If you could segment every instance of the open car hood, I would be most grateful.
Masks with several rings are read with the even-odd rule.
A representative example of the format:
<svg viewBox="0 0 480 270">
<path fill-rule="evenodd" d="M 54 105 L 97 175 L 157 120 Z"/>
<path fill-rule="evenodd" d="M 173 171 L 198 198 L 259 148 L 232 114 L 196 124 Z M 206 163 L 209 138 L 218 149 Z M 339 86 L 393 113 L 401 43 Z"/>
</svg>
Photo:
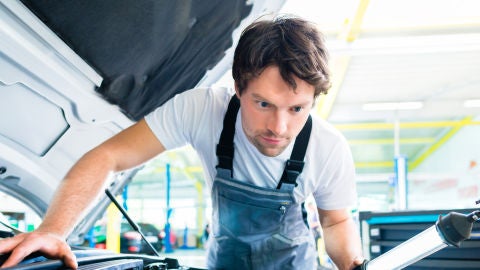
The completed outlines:
<svg viewBox="0 0 480 270">
<path fill-rule="evenodd" d="M 70 167 L 88 150 L 141 118 L 176 94 L 196 86 L 207 85 L 216 81 L 230 68 L 233 56 L 233 49 L 242 28 L 263 14 L 278 11 L 285 1 L 247 1 L 243 0 L 215 1 L 156 1 L 152 0 L 130 1 L 125 0 L 87 1 L 44 1 L 26 0 L 22 1 L 0 0 L 0 190 L 19 199 L 43 217 L 54 191 Z M 83 241 L 83 235 L 103 212 L 109 203 L 108 198 L 103 196 L 70 237 L 70 242 Z M 118 173 L 111 180 L 109 188 L 115 194 L 119 193 L 138 169 Z"/>
</svg>

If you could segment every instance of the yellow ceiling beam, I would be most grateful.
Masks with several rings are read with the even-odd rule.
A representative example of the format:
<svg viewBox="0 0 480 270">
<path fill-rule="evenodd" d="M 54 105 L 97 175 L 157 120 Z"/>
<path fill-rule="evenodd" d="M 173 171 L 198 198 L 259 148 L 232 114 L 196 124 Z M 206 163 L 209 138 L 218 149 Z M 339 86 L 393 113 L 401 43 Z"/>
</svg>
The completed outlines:
<svg viewBox="0 0 480 270">
<path fill-rule="evenodd" d="M 340 39 L 346 40 L 348 42 L 353 42 L 358 36 L 359 35 L 364 16 L 366 12 L 367 8 L 369 4 L 369 0 L 359 0 L 356 8 L 352 17 L 347 19 L 346 19 L 344 27 L 342 32 L 340 33 L 339 38 Z"/>
<path fill-rule="evenodd" d="M 192 173 L 203 172 L 203 168 L 200 166 L 189 166 L 184 169 L 190 173 Z"/>
<path fill-rule="evenodd" d="M 392 167 L 394 166 L 394 162 L 392 161 L 378 161 L 376 162 L 355 162 L 355 167 L 358 168 L 381 168 Z"/>
<path fill-rule="evenodd" d="M 316 111 L 319 116 L 324 119 L 327 119 L 330 114 L 340 88 L 350 62 L 350 56 L 339 56 L 334 58 L 331 64 L 332 70 L 332 85 L 327 94 L 318 97 L 316 104 Z M 359 35 L 363 18 L 369 3 L 369 0 L 360 0 L 351 18 L 347 18 L 341 32 L 339 33 L 338 38 L 347 42 L 353 42 L 357 37 Z"/>
<path fill-rule="evenodd" d="M 470 116 L 470 120 L 448 121 L 443 121 L 421 122 L 405 122 L 399 123 L 400 128 L 406 129 L 417 128 L 437 128 L 458 127 L 462 127 L 468 125 L 480 125 L 480 121 L 472 121 Z M 382 130 L 394 129 L 394 123 L 355 123 L 351 124 L 336 124 L 334 125 L 337 129 L 342 130 L 373 130 L 384 129 Z"/>
<path fill-rule="evenodd" d="M 363 145 L 372 144 L 379 145 L 390 144 L 394 144 L 394 138 L 381 138 L 377 139 L 356 139 L 348 140 L 349 145 Z M 433 143 L 437 140 L 436 139 L 432 137 L 425 137 L 421 138 L 401 138 L 399 141 L 400 144 L 426 144 Z"/>
<path fill-rule="evenodd" d="M 400 123 L 400 128 L 449 128 L 451 129 L 439 139 L 425 138 L 405 138 L 400 140 L 400 143 L 406 143 L 405 139 L 410 140 L 411 143 L 415 143 L 415 139 L 418 139 L 418 143 L 424 141 L 432 145 L 424 151 L 408 165 L 409 171 L 413 170 L 451 139 L 456 133 L 464 127 L 470 125 L 479 125 L 480 121 L 473 121 L 473 116 L 469 116 L 457 121 L 420 122 L 404 123 Z M 337 126 L 337 128 L 342 129 L 393 129 L 395 124 L 383 123 L 367 123 L 365 124 L 353 124 L 343 125 L 341 128 Z M 393 161 L 379 161 L 377 162 L 356 162 L 355 165 L 358 168 L 384 168 L 393 167 Z M 371 143 L 373 144 L 386 143 L 390 141 L 390 139 L 373 139 L 369 140 L 353 140 L 353 143 Z M 352 144 L 352 141 L 348 142 Z"/>
<path fill-rule="evenodd" d="M 328 94 L 319 96 L 316 103 L 316 110 L 318 115 L 323 119 L 327 119 L 335 102 L 338 93 L 342 83 L 350 61 L 350 56 L 340 56 L 333 59 L 334 60 L 332 66 L 333 68 L 331 73 L 332 75 L 332 87 L 328 90 Z"/>
<path fill-rule="evenodd" d="M 463 125 L 457 125 L 453 126 L 451 130 L 449 131 L 439 139 L 436 143 L 432 145 L 416 158 L 409 165 L 409 170 L 413 170 L 419 166 L 419 165 L 436 151 L 455 135 L 460 129 L 466 125 L 467 125 L 472 122 L 472 116 L 468 116 L 470 117 L 466 117 L 462 120 L 458 122 L 463 123 Z"/>
</svg>

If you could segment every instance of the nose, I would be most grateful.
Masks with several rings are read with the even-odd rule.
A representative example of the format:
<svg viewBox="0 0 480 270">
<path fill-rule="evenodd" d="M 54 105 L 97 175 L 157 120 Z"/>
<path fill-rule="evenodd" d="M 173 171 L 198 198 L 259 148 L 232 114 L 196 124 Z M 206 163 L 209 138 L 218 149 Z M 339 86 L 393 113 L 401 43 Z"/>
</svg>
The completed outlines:
<svg viewBox="0 0 480 270">
<path fill-rule="evenodd" d="M 288 116 L 284 114 L 281 112 L 277 112 L 272 115 L 268 121 L 268 127 L 267 127 L 273 134 L 277 136 L 281 136 L 285 134 L 287 130 Z"/>
</svg>

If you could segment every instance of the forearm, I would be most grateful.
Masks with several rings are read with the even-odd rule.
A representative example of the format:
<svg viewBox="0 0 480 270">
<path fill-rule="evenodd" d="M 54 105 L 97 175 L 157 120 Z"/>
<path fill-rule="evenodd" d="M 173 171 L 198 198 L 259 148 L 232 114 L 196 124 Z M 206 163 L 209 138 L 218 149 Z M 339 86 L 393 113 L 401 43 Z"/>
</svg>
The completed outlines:
<svg viewBox="0 0 480 270">
<path fill-rule="evenodd" d="M 83 216 L 83 214 L 92 204 L 97 198 L 103 189 L 105 182 L 109 175 L 115 168 L 115 164 L 112 159 L 108 157 L 108 154 L 94 149 L 83 156 L 78 162 L 67 174 L 65 178 L 60 184 L 51 202 L 48 210 L 43 221 L 37 230 L 54 233 L 64 238 L 66 238 Z"/>
<path fill-rule="evenodd" d="M 140 121 L 119 133 L 84 155 L 68 173 L 60 185 L 51 203 L 43 222 L 37 230 L 51 232 L 61 236 L 66 237 L 80 220 L 88 207 L 92 205 L 103 189 L 106 180 L 111 173 L 128 169 L 139 165 L 143 163 L 164 151 L 165 149 L 161 143 L 151 131 L 144 119 Z"/>
<path fill-rule="evenodd" d="M 114 136 L 86 154 L 71 169 L 60 184 L 51 202 L 50 206 L 42 223 L 35 232 L 20 234 L 14 237 L 0 240 L 0 253 L 11 253 L 7 261 L 1 266 L 7 267 L 16 265 L 32 252 L 39 251 L 48 257 L 61 259 L 67 268 L 78 268 L 75 257 L 65 240 L 74 227 L 82 218 L 87 209 L 93 205 L 105 186 L 105 182 L 111 173 L 128 169 L 139 165 L 159 154 L 165 150 L 162 144 L 151 131 L 143 119 Z"/>
<path fill-rule="evenodd" d="M 353 263 L 357 257 L 358 258 L 362 256 L 361 243 L 359 234 L 354 221 L 350 218 L 349 218 L 336 224 L 323 228 L 326 251 L 335 264 L 340 270 L 347 269 L 351 269 L 354 267 Z"/>
</svg>

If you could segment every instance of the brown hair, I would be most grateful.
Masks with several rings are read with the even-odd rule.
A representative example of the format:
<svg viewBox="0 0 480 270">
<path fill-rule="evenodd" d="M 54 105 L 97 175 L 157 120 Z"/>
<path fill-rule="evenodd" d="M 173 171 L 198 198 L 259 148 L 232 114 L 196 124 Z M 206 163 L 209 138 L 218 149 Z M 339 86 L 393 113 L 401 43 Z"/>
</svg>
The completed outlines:
<svg viewBox="0 0 480 270">
<path fill-rule="evenodd" d="M 323 36 L 314 24 L 298 17 L 284 16 L 268 20 L 260 20 L 253 23 L 246 28 L 242 33 L 238 44 L 235 51 L 232 72 L 233 77 L 237 88 L 240 93 L 247 87 L 250 80 L 259 76 L 266 67 L 274 65 L 278 67 L 282 78 L 296 90 L 296 84 L 292 76 L 294 75 L 315 87 L 315 97 L 321 94 L 326 94 L 331 85 L 330 80 L 330 73 L 328 67 L 328 55 L 324 41 Z"/>
</svg>

